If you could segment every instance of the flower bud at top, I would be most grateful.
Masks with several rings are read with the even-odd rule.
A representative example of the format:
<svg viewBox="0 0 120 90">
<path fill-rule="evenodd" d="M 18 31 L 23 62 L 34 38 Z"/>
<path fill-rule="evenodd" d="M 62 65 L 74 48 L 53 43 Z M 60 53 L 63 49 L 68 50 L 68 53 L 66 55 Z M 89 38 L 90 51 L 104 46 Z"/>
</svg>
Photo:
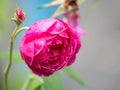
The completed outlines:
<svg viewBox="0 0 120 90">
<path fill-rule="evenodd" d="M 25 12 L 17 6 L 16 9 L 14 16 L 14 21 L 18 24 L 20 24 L 24 21 L 25 17 Z"/>
</svg>

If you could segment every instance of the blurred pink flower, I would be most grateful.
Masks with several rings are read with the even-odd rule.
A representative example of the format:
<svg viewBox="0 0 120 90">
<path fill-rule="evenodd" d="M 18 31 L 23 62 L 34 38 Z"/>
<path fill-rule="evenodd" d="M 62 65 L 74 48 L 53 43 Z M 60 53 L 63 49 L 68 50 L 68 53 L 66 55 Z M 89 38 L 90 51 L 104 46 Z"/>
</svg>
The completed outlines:
<svg viewBox="0 0 120 90">
<path fill-rule="evenodd" d="M 79 33 L 79 35 L 83 35 L 87 33 L 79 26 L 78 22 L 79 16 L 80 18 L 79 11 L 79 6 L 77 2 L 77 0 L 64 0 L 64 7 L 66 11 L 64 15 L 67 20 L 67 22 L 73 29 Z M 70 11 L 70 9 L 71 9 L 71 10 Z"/>
<path fill-rule="evenodd" d="M 67 13 L 69 12 L 65 13 L 65 16 L 67 20 L 67 22 L 75 31 L 79 33 L 79 35 L 84 35 L 88 32 L 83 31 L 85 30 L 81 28 L 78 23 L 78 16 L 74 13 Z"/>
<path fill-rule="evenodd" d="M 47 76 L 51 75 L 55 72 L 66 66 L 68 66 L 72 64 L 75 60 L 76 59 L 76 55 L 78 52 L 81 46 L 81 43 L 79 37 L 80 36 L 78 32 L 74 30 L 67 24 L 61 20 L 59 19 L 44 19 L 46 20 L 41 20 L 37 22 L 30 26 L 30 27 L 23 38 L 20 47 L 20 51 L 22 58 L 26 63 L 31 70 L 36 74 L 40 76 L 42 75 Z"/>
</svg>

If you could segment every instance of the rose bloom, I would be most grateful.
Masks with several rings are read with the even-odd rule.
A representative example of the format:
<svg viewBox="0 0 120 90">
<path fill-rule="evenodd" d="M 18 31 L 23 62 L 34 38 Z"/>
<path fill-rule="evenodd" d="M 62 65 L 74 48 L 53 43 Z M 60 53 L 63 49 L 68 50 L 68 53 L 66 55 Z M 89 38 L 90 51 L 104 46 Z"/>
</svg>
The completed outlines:
<svg viewBox="0 0 120 90">
<path fill-rule="evenodd" d="M 45 75 L 43 76 L 48 76 L 53 74 L 55 72 L 63 68 L 63 67 L 71 65 L 75 60 L 76 58 L 76 52 L 77 54 L 81 46 L 80 38 L 78 34 L 78 32 L 73 29 L 67 24 L 61 20 L 56 18 L 52 19 L 47 19 L 38 21 L 32 25 L 30 27 L 24 36 L 21 43 L 20 47 L 20 51 L 22 58 L 26 63 L 28 66 L 32 71 L 34 73 L 40 76 Z"/>
</svg>

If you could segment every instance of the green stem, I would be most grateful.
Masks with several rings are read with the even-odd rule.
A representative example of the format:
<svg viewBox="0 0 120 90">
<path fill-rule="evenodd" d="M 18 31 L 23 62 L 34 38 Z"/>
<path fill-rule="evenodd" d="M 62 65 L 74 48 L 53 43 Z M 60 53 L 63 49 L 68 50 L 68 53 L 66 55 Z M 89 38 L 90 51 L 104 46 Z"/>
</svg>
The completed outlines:
<svg viewBox="0 0 120 90">
<path fill-rule="evenodd" d="M 18 30 L 19 26 L 20 25 L 16 25 L 16 27 L 13 32 L 10 38 L 10 43 L 9 56 L 9 61 L 7 66 L 4 71 L 4 89 L 7 90 L 8 90 L 8 74 L 10 70 L 12 63 L 12 58 L 13 46 L 15 37 L 19 34 L 17 33 L 19 33 L 24 30 L 28 29 L 28 27 L 23 27 L 19 29 Z"/>
<path fill-rule="evenodd" d="M 31 83 L 34 79 L 34 76 L 32 75 L 31 74 L 25 82 L 21 90 L 28 90 L 28 88 Z"/>
<path fill-rule="evenodd" d="M 4 74 L 4 89 L 7 90 L 8 90 L 8 74 L 12 64 L 12 54 L 14 41 L 15 38 L 14 37 L 15 34 L 18 29 L 19 26 L 17 24 L 16 27 L 13 32 L 10 38 L 10 43 L 9 56 L 9 61 L 6 68 L 5 67 Z"/>
<path fill-rule="evenodd" d="M 32 90 L 36 90 L 37 87 L 42 85 L 44 82 L 43 78 L 39 77 L 35 76 L 37 75 L 31 74 L 30 74 L 27 79 L 23 85 L 24 86 L 20 89 L 23 90 L 27 90 L 31 89 L 30 86 L 35 83 L 31 83 L 36 81 L 39 82 L 35 84 L 33 88 L 32 86 Z"/>
<path fill-rule="evenodd" d="M 30 27 L 23 27 L 19 29 L 18 29 L 15 34 L 14 37 L 15 39 L 16 37 L 21 31 L 26 30 Z"/>
</svg>

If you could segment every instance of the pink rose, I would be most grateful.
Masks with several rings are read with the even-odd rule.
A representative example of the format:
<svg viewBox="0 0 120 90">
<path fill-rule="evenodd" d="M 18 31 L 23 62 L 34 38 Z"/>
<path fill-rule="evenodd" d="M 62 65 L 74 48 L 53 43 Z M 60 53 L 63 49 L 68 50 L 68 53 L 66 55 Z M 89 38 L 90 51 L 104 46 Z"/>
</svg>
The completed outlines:
<svg viewBox="0 0 120 90">
<path fill-rule="evenodd" d="M 78 33 L 74 30 L 67 24 L 61 20 L 59 19 L 45 19 L 47 20 L 42 20 L 38 21 L 32 25 L 30 27 L 23 38 L 23 39 L 20 46 L 20 51 L 22 58 L 26 63 L 31 70 L 36 74 L 40 76 L 42 75 L 47 76 L 48 76 L 59 70 L 64 67 L 67 66 L 71 65 L 75 60 L 76 56 L 76 52 L 77 54 L 79 50 L 81 46 L 81 45 Z"/>
</svg>

